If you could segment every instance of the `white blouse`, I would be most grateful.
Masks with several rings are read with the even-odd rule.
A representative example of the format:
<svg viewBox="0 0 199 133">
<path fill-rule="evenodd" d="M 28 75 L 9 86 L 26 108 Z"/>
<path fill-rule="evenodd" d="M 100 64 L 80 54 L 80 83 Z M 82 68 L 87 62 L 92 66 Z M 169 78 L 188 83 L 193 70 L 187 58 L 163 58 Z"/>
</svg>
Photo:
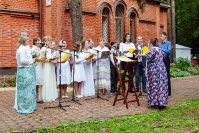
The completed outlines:
<svg viewBox="0 0 199 133">
<path fill-rule="evenodd" d="M 32 60 L 31 50 L 29 46 L 30 45 L 23 46 L 25 45 L 20 45 L 18 49 L 17 50 L 16 55 L 17 63 L 17 67 L 29 67 L 32 63 L 33 65 L 33 58 Z"/>
<path fill-rule="evenodd" d="M 129 49 L 130 48 L 135 48 L 135 45 L 134 44 L 129 42 L 130 43 L 120 43 L 120 47 L 119 50 L 123 55 L 123 52 Z M 129 53 L 124 53 L 125 56 L 129 57 L 133 57 L 133 53 L 131 53 L 127 52 Z"/>
</svg>

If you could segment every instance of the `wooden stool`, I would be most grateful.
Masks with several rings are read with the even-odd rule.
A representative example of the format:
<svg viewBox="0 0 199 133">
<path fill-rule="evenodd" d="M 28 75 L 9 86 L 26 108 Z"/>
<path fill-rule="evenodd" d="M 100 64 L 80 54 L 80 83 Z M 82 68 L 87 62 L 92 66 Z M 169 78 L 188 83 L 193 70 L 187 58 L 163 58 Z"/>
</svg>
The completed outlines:
<svg viewBox="0 0 199 133">
<path fill-rule="evenodd" d="M 127 61 L 126 63 L 124 71 L 122 74 L 122 76 L 120 76 L 119 68 L 118 67 L 116 58 L 118 57 L 114 57 L 114 61 L 116 70 L 118 77 L 119 84 L 118 89 L 115 96 L 113 104 L 114 107 L 116 103 L 116 101 L 123 100 L 124 100 L 124 104 L 126 104 L 126 108 L 128 109 L 128 103 L 133 102 L 137 102 L 138 106 L 140 106 L 139 100 L 137 95 L 136 90 L 134 83 L 134 75 L 136 74 L 136 70 L 138 65 L 138 61 L 129 59 L 128 63 Z M 130 88 L 132 85 L 135 95 L 135 99 L 131 100 L 127 100 L 128 96 L 128 93 L 130 89 Z M 126 94 L 125 95 L 125 91 L 123 87 L 123 83 L 125 83 L 126 82 L 130 83 L 129 84 Z M 121 89 L 123 98 L 119 99 L 118 100 L 118 95 L 120 92 Z M 127 80 L 125 80 L 126 71 L 127 73 L 128 71 L 130 78 Z M 134 67 L 132 68 L 129 67 L 129 64 L 134 64 Z M 132 73 L 130 69 L 133 69 L 133 73 Z M 131 86 L 129 85 L 131 84 Z"/>
</svg>

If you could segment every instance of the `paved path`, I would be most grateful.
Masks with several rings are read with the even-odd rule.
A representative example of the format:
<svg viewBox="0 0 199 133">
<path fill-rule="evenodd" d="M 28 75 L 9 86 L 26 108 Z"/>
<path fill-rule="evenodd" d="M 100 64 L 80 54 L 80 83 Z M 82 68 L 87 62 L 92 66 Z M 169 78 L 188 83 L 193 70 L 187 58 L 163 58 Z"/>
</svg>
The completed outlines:
<svg viewBox="0 0 199 133">
<path fill-rule="evenodd" d="M 43 108 L 49 106 L 54 106 L 58 105 L 58 101 L 54 102 L 50 102 L 42 104 L 38 104 L 37 110 L 32 114 L 25 115 L 19 114 L 13 109 L 14 101 L 15 91 L 0 91 L 0 132 L 8 131 L 11 127 L 15 131 L 19 131 L 26 130 L 35 129 L 41 126 L 54 126 L 60 124 L 61 122 L 82 121 L 86 121 L 95 118 L 99 118 L 101 119 L 115 117 L 119 117 L 123 115 L 129 115 L 138 113 L 151 111 L 147 105 L 147 97 L 145 96 L 140 97 L 140 102 L 141 106 L 137 106 L 137 103 L 129 103 L 129 109 L 126 109 L 124 104 L 120 101 L 116 102 L 116 106 L 112 106 L 113 100 L 114 97 L 104 96 L 102 97 L 110 100 L 108 101 L 97 99 L 87 100 L 83 97 L 79 102 L 83 105 L 79 105 L 73 102 L 65 102 L 61 105 L 70 105 L 70 107 L 66 107 L 66 112 L 58 108 L 48 109 Z M 169 97 L 169 106 L 170 106 L 178 102 L 186 101 L 186 100 L 199 97 L 199 76 L 194 76 L 196 77 L 192 77 L 180 78 L 172 79 L 172 96 Z M 131 93 L 129 99 L 133 97 Z M 71 96 L 69 98 L 65 100 L 71 100 Z M 11 90 L 13 89 L 15 88 L 11 88 Z"/>
</svg>

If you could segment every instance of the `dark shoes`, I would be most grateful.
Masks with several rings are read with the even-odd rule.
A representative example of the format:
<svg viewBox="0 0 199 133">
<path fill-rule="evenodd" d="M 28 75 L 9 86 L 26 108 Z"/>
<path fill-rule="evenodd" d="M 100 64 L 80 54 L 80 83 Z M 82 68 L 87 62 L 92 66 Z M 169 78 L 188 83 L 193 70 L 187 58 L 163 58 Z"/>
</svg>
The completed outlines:
<svg viewBox="0 0 199 133">
<path fill-rule="evenodd" d="M 155 106 L 150 106 L 149 108 L 162 110 L 166 108 L 166 106 L 162 106 L 154 105 Z"/>
<path fill-rule="evenodd" d="M 143 90 L 144 93 L 147 93 L 147 90 Z"/>
<path fill-rule="evenodd" d="M 132 90 L 130 90 L 129 93 L 134 93 L 134 91 Z M 136 92 L 139 92 L 139 90 L 136 90 Z"/>
<path fill-rule="evenodd" d="M 38 104 L 43 104 L 45 102 L 41 101 L 37 101 Z"/>
</svg>

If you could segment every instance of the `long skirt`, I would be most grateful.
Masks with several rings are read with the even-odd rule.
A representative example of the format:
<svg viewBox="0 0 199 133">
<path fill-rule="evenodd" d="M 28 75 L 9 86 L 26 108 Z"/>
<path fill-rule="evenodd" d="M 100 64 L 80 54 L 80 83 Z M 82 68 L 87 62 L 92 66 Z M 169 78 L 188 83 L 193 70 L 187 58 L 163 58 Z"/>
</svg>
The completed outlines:
<svg viewBox="0 0 199 133">
<path fill-rule="evenodd" d="M 95 75 L 96 79 L 96 87 L 99 89 L 105 89 L 110 90 L 110 85 L 111 87 L 110 80 L 110 63 L 109 59 L 100 59 L 96 64 L 96 69 L 97 67 Z"/>
<path fill-rule="evenodd" d="M 36 101 L 36 74 L 35 67 L 36 66 L 32 65 L 29 67 L 19 67 L 17 70 L 17 104 L 17 112 L 21 114 L 26 114 L 33 113 L 36 109 L 37 106 Z"/>
</svg>

